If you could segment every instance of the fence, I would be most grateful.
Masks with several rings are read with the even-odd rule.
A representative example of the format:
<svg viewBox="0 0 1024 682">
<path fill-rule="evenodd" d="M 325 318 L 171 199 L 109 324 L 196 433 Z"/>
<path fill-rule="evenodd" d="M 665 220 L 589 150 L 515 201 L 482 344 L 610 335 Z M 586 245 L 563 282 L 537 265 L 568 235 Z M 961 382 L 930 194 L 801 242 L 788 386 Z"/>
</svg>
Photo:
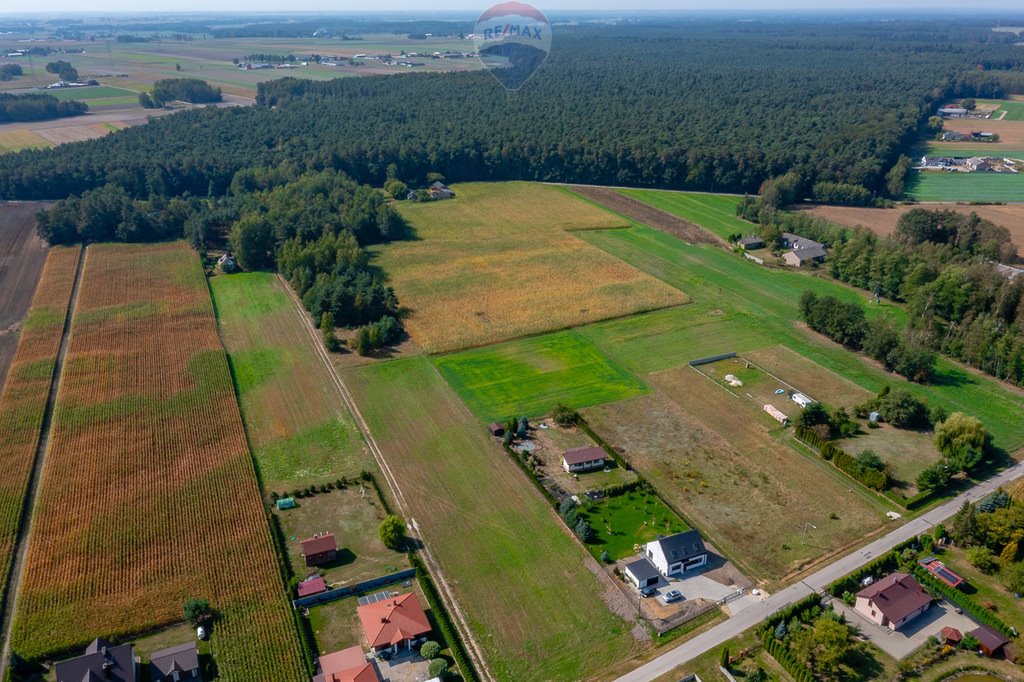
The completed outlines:
<svg viewBox="0 0 1024 682">
<path fill-rule="evenodd" d="M 359 583 L 333 589 L 313 595 L 299 598 L 292 601 L 294 608 L 313 606 L 331 602 L 348 596 L 416 577 L 416 570 L 412 568 Z"/>
</svg>

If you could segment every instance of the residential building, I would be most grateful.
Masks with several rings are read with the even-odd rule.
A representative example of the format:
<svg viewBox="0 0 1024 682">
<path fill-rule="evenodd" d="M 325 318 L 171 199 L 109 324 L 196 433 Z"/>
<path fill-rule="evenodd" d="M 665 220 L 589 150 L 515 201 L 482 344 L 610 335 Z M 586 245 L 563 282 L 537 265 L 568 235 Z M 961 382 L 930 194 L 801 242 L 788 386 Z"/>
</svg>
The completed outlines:
<svg viewBox="0 0 1024 682">
<path fill-rule="evenodd" d="M 739 240 L 738 244 L 746 250 L 753 250 L 760 249 L 765 247 L 765 243 L 762 238 L 755 236 L 748 236 Z"/>
<path fill-rule="evenodd" d="M 354 646 L 343 650 L 321 656 L 319 660 L 320 673 L 313 677 L 313 682 L 380 682 L 380 677 L 374 663 L 367 659 L 360 646 Z"/>
<path fill-rule="evenodd" d="M 661 574 L 651 561 L 644 557 L 634 561 L 626 565 L 623 570 L 624 575 L 635 585 L 640 588 L 656 585 L 661 578 Z"/>
<path fill-rule="evenodd" d="M 606 453 L 601 447 L 595 446 L 584 446 L 565 451 L 562 458 L 562 465 L 565 470 L 570 473 L 578 473 L 603 468 L 606 460 Z"/>
<path fill-rule="evenodd" d="M 897 630 L 926 611 L 931 606 L 932 598 L 914 578 L 905 573 L 897 572 L 885 577 L 858 592 L 856 596 L 855 610 L 872 622 L 881 626 Z"/>
<path fill-rule="evenodd" d="M 428 619 L 414 592 L 366 604 L 357 608 L 357 613 L 372 651 L 377 652 L 390 649 L 394 654 L 403 649 L 412 650 L 414 642 L 430 633 L 431 629 Z"/>
<path fill-rule="evenodd" d="M 93 680 L 115 682 L 136 682 L 139 678 L 138 661 L 134 654 L 133 645 L 129 643 L 115 646 L 100 637 L 91 642 L 82 656 L 59 662 L 55 665 L 56 682 L 80 682 Z"/>
<path fill-rule="evenodd" d="M 158 651 L 150 655 L 149 678 L 151 682 L 183 682 L 189 680 L 201 680 L 199 657 L 197 646 L 194 640 L 186 643 Z"/>
<path fill-rule="evenodd" d="M 337 552 L 337 545 L 335 537 L 333 533 L 321 533 L 301 541 L 301 551 L 307 566 L 316 566 L 325 564 L 335 560 Z"/>
<path fill-rule="evenodd" d="M 654 540 L 645 545 L 645 556 L 665 577 L 705 567 L 709 556 L 699 532 L 695 530 L 691 530 Z"/>
<path fill-rule="evenodd" d="M 986 656 L 996 658 L 1001 657 L 1005 655 L 1005 647 L 1009 643 L 1009 639 L 987 625 L 982 625 L 969 633 L 979 642 L 979 648 Z"/>
</svg>

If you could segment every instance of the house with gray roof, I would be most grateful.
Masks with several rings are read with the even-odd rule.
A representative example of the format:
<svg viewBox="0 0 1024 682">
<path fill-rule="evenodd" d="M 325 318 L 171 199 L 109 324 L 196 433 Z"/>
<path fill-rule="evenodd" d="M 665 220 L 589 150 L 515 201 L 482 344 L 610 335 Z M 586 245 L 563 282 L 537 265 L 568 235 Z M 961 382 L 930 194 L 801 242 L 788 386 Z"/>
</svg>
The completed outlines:
<svg viewBox="0 0 1024 682">
<path fill-rule="evenodd" d="M 665 537 L 661 537 L 645 544 L 645 557 L 666 577 L 701 568 L 707 565 L 708 553 L 699 532 L 695 530 L 691 530 Z"/>
<path fill-rule="evenodd" d="M 194 640 L 186 643 L 158 651 L 152 654 L 149 667 L 149 679 L 153 682 L 183 682 L 189 680 L 201 680 L 198 649 Z"/>
<path fill-rule="evenodd" d="M 662 576 L 656 567 L 645 557 L 636 560 L 626 565 L 623 570 L 624 575 L 639 588 L 657 585 Z"/>
<path fill-rule="evenodd" d="M 55 669 L 57 682 L 135 682 L 139 679 L 138 662 L 134 655 L 133 645 L 129 643 L 115 646 L 100 637 L 88 645 L 85 653 L 81 656 L 56 663 Z"/>
</svg>

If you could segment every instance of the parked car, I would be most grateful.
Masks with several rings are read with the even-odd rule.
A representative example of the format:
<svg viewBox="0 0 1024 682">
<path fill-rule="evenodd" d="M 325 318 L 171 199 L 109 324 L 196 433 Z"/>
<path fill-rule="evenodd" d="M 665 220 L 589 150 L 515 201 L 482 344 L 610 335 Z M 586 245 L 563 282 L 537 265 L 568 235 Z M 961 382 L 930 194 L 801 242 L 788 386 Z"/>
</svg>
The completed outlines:
<svg viewBox="0 0 1024 682">
<path fill-rule="evenodd" d="M 646 598 L 656 595 L 658 591 L 656 587 L 652 586 L 646 586 L 640 590 L 641 595 Z"/>
<path fill-rule="evenodd" d="M 665 603 L 671 603 L 683 600 L 683 595 L 677 590 L 671 590 L 664 595 L 664 599 Z"/>
</svg>

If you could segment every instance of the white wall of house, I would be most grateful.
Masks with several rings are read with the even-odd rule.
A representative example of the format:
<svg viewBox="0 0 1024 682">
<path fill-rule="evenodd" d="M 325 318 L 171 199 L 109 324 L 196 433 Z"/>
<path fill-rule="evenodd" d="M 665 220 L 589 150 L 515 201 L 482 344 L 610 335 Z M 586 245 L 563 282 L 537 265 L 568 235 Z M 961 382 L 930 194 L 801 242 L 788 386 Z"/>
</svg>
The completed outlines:
<svg viewBox="0 0 1024 682">
<path fill-rule="evenodd" d="M 596 459 L 574 464 L 569 464 L 563 457 L 563 468 L 570 473 L 581 472 L 603 467 L 605 463 L 605 459 Z"/>
<path fill-rule="evenodd" d="M 870 621 L 881 626 L 888 625 L 884 616 L 881 611 L 868 598 L 862 597 L 857 597 L 855 605 L 855 610 L 861 614 Z"/>
<path fill-rule="evenodd" d="M 677 561 L 670 563 L 662 550 L 660 543 L 653 541 L 646 545 L 645 550 L 645 555 L 663 575 L 668 576 L 703 567 L 707 562 L 707 553 L 703 554 L 685 561 Z"/>
</svg>

